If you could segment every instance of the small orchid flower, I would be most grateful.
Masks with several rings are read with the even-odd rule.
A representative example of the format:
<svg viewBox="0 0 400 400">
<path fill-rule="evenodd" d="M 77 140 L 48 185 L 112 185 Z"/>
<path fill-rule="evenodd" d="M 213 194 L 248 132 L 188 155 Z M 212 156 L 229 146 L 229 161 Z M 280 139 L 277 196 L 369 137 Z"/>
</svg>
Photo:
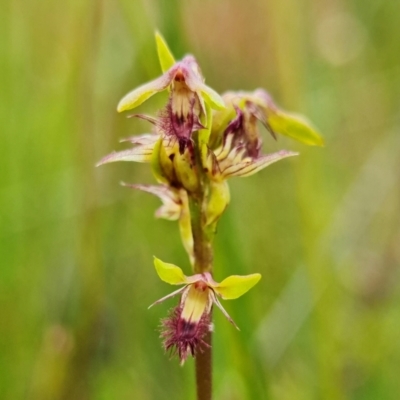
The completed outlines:
<svg viewBox="0 0 400 400">
<path fill-rule="evenodd" d="M 323 145 L 323 139 L 310 124 L 302 117 L 282 111 L 274 104 L 269 94 L 261 89 L 251 92 L 228 92 L 222 96 L 226 105 L 225 109 L 214 113 L 208 141 L 202 144 L 202 164 L 210 179 L 209 198 L 206 214 L 207 218 L 206 225 L 212 225 L 217 221 L 227 207 L 230 197 L 226 179 L 232 177 L 246 177 L 254 174 L 273 163 L 285 158 L 297 155 L 297 152 L 283 150 L 270 154 L 262 154 L 262 141 L 258 126 L 260 121 L 276 140 L 276 132 L 288 136 L 308 145 Z"/>
<path fill-rule="evenodd" d="M 134 115 L 148 120 L 154 124 L 164 135 L 177 138 L 181 155 L 191 138 L 192 132 L 204 128 L 202 121 L 207 121 L 207 108 L 219 110 L 224 109 L 224 103 L 219 94 L 205 84 L 198 63 L 192 55 L 188 55 L 176 63 L 166 43 L 160 35 L 156 33 L 157 48 L 163 75 L 135 89 L 122 98 L 117 107 L 118 112 L 133 109 L 158 92 L 168 89 L 170 93 L 168 104 L 160 113 L 158 119 L 139 114 Z"/>
<path fill-rule="evenodd" d="M 222 133 L 229 120 L 233 120 L 239 109 L 243 114 L 243 118 L 241 124 L 237 128 L 242 129 L 244 135 L 248 137 L 249 144 L 248 151 L 259 150 L 261 146 L 261 142 L 257 141 L 258 133 L 255 122 L 260 121 L 275 139 L 277 138 L 276 134 L 285 135 L 306 145 L 323 146 L 324 142 L 322 137 L 308 120 L 303 115 L 288 112 L 281 109 L 275 104 L 269 93 L 262 89 L 258 89 L 253 92 L 227 92 L 222 96 L 226 105 L 226 109 L 214 115 L 214 123 L 213 132 L 214 138 Z"/>
<path fill-rule="evenodd" d="M 215 113 L 214 122 L 210 148 L 214 144 L 214 150 L 209 150 L 205 165 L 212 178 L 219 181 L 236 176 L 246 177 L 252 175 L 271 164 L 284 158 L 297 155 L 298 153 L 284 150 L 274 153 L 265 155 L 261 154 L 262 141 L 258 126 L 258 121 L 263 122 L 275 138 L 275 133 L 268 124 L 266 112 L 267 102 L 266 92 L 259 90 L 253 93 L 240 92 L 236 93 L 228 93 L 223 96 L 227 106 L 226 110 Z M 218 145 L 218 137 L 220 142 Z"/>
<path fill-rule="evenodd" d="M 162 323 L 162 332 L 161 336 L 164 340 L 164 346 L 167 351 L 171 350 L 173 354 L 178 354 L 182 365 L 190 353 L 194 358 L 198 350 L 207 345 L 202 338 L 212 329 L 210 315 L 211 309 L 214 303 L 235 327 L 239 329 L 235 323 L 220 303 L 218 296 L 226 300 L 240 297 L 253 287 L 261 278 L 261 274 L 253 274 L 245 276 L 230 276 L 219 283 L 215 282 L 209 272 L 186 277 L 180 268 L 155 258 L 154 262 L 157 273 L 161 280 L 172 285 L 184 285 L 183 287 L 153 303 L 150 307 L 176 295 L 181 294 L 180 303 Z"/>
</svg>

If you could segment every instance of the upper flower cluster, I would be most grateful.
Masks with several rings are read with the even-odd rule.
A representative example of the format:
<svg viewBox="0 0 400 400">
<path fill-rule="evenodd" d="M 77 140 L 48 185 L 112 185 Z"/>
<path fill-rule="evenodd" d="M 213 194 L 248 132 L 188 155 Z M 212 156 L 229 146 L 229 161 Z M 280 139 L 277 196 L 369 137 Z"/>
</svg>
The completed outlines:
<svg viewBox="0 0 400 400">
<path fill-rule="evenodd" d="M 103 158 L 97 165 L 119 161 L 150 162 L 155 178 L 162 186 L 129 185 L 131 187 L 147 191 L 160 197 L 164 204 L 156 215 L 163 218 L 180 220 L 181 232 L 185 232 L 185 246 L 191 255 L 190 225 L 182 215 L 186 217 L 189 211 L 182 203 L 184 192 L 195 195 L 200 191 L 207 193 L 205 208 L 207 212 L 206 225 L 213 225 L 219 218 L 230 201 L 229 189 L 226 180 L 232 177 L 247 177 L 282 159 L 297 155 L 296 152 L 284 150 L 269 154 L 262 154 L 262 136 L 259 130 L 260 121 L 275 139 L 279 133 L 309 145 L 323 145 L 323 140 L 313 127 L 302 117 L 283 111 L 276 106 L 268 93 L 261 89 L 250 92 L 228 92 L 221 96 L 206 84 L 198 64 L 192 55 L 185 56 L 181 61 L 176 61 L 162 37 L 156 33 L 157 49 L 162 71 L 161 76 L 135 89 L 122 98 L 117 107 L 119 112 L 135 108 L 160 91 L 168 90 L 169 94 L 167 103 L 155 117 L 141 114 L 133 114 L 154 124 L 155 133 L 134 136 L 123 140 L 134 145 L 130 149 L 112 153 Z"/>
</svg>

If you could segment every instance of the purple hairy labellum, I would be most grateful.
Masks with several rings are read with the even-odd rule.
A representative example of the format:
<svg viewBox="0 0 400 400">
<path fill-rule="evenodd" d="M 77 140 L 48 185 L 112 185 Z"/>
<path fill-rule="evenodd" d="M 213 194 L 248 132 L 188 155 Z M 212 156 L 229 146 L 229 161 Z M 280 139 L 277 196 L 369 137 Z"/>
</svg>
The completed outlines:
<svg viewBox="0 0 400 400">
<path fill-rule="evenodd" d="M 162 327 L 161 336 L 164 340 L 164 348 L 173 355 L 177 354 L 183 365 L 189 353 L 195 358 L 197 351 L 206 345 L 203 338 L 212 328 L 210 320 L 210 314 L 215 295 L 206 282 L 210 278 L 205 276 L 200 278 L 193 283 L 183 288 L 180 303 L 170 314 L 168 317 L 162 320 Z"/>
<path fill-rule="evenodd" d="M 161 337 L 164 342 L 164 347 L 166 351 L 170 351 L 171 355 L 177 355 L 183 364 L 189 354 L 194 358 L 198 352 L 209 346 L 203 339 L 206 334 L 212 329 L 212 326 L 209 314 L 204 314 L 197 323 L 187 321 L 181 317 L 183 307 L 179 306 L 170 311 L 169 316 L 161 321 Z"/>
</svg>

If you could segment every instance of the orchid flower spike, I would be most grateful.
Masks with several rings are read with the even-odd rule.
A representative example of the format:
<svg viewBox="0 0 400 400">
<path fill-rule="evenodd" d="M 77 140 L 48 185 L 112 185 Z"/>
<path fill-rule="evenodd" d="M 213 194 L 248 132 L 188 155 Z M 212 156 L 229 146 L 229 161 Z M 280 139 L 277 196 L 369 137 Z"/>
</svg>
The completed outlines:
<svg viewBox="0 0 400 400">
<path fill-rule="evenodd" d="M 219 301 L 218 296 L 226 300 L 239 298 L 253 287 L 261 278 L 260 273 L 243 276 L 233 275 L 218 283 L 213 280 L 211 274 L 207 272 L 190 276 L 185 276 L 181 268 L 154 258 L 154 263 L 157 273 L 161 280 L 172 285 L 184 285 L 183 287 L 156 301 L 149 308 L 179 294 L 182 296 L 178 306 L 174 308 L 168 318 L 162 320 L 162 332 L 161 336 L 164 340 L 164 350 L 171 350 L 173 354 L 178 354 L 182 365 L 190 353 L 194 358 L 198 351 L 207 344 L 202 339 L 212 329 L 210 313 L 214 303 L 232 324 L 239 329 L 233 320 L 228 314 Z"/>
</svg>

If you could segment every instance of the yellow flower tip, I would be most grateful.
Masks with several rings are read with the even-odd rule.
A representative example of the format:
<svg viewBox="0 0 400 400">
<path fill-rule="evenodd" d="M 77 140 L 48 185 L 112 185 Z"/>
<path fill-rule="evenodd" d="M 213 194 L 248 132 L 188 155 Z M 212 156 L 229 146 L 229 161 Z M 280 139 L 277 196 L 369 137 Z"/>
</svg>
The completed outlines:
<svg viewBox="0 0 400 400">
<path fill-rule="evenodd" d="M 156 271 L 158 275 L 161 280 L 172 285 L 177 285 L 184 284 L 188 281 L 182 270 L 177 266 L 173 264 L 166 263 L 154 256 L 154 264 Z"/>
<path fill-rule="evenodd" d="M 324 138 L 320 135 L 319 136 L 319 140 L 314 144 L 317 146 L 321 147 L 325 147 L 325 142 Z"/>
<path fill-rule="evenodd" d="M 140 93 L 144 91 L 142 89 L 146 85 L 142 85 L 135 89 L 125 95 L 119 102 L 117 106 L 117 111 L 120 112 L 126 111 L 136 107 L 137 106 L 147 98 L 145 97 L 148 93 Z M 142 100 L 140 97 L 140 95 L 145 98 Z M 144 94 L 145 96 L 142 95 Z"/>
<path fill-rule="evenodd" d="M 122 105 L 120 101 L 119 104 L 117 106 L 117 112 L 120 113 L 124 111 L 125 111 L 125 109 L 123 105 L 123 103 Z"/>
<path fill-rule="evenodd" d="M 119 102 L 117 106 L 117 112 L 122 113 L 120 112 L 126 111 L 132 108 L 131 106 L 131 102 L 126 100 L 128 100 L 128 98 L 129 94 L 124 96 Z"/>
</svg>

